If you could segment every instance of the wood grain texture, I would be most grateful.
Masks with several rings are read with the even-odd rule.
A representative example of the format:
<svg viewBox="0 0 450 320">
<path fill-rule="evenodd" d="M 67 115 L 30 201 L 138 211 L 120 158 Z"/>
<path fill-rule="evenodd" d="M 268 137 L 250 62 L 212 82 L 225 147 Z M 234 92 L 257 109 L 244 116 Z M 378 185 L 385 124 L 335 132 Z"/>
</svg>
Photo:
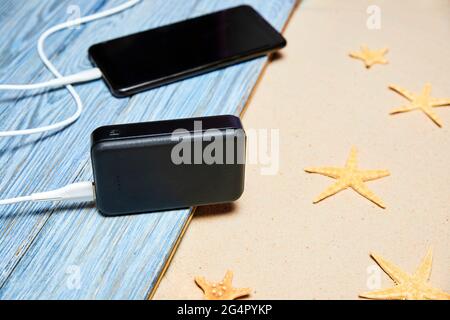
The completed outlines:
<svg viewBox="0 0 450 320">
<path fill-rule="evenodd" d="M 92 207 L 34 203 L 0 207 L 0 299 L 145 299 L 156 283 L 170 253 L 191 213 L 189 209 L 105 219 Z M 239 114 L 243 107 L 267 59 L 260 58 L 255 60 L 136 95 L 129 99 L 114 99 L 101 81 L 80 85 L 76 88 L 86 106 L 80 119 L 70 127 L 56 133 L 30 137 L 4 138 L 0 140 L 0 189 L 1 199 L 57 187 L 76 181 L 92 179 L 89 155 L 89 139 L 91 131 L 100 125 L 218 114 Z M 244 3 L 252 5 L 277 28 L 281 29 L 294 5 L 296 0 L 205 1 L 190 1 L 145 0 L 138 5 L 118 15 L 90 23 L 75 30 L 63 31 L 52 36 L 47 43 L 47 54 L 64 75 L 91 67 L 86 54 L 88 46 L 97 42 Z M 0 83 L 28 83 L 51 78 L 49 72 L 43 68 L 35 49 L 35 43 L 40 33 L 50 26 L 68 19 L 67 9 L 69 5 L 79 5 L 83 15 L 116 5 L 124 1 L 71 1 L 7 0 L 0 3 L 0 34 L 4 35 L 0 47 Z M 66 91 L 62 89 L 35 93 L 25 92 L 2 92 L 0 96 L 0 130 L 41 125 L 61 119 L 74 111 L 75 106 Z M 79 274 L 80 283 L 71 282 Z"/>
</svg>

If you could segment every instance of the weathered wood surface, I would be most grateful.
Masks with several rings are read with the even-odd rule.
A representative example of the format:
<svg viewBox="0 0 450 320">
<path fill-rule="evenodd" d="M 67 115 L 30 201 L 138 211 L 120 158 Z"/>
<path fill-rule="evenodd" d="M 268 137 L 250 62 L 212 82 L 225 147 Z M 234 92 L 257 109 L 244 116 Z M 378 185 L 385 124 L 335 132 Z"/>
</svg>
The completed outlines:
<svg viewBox="0 0 450 320">
<path fill-rule="evenodd" d="M 59 204 L 32 203 L 0 207 L 0 299 L 145 299 L 152 292 L 192 210 L 182 210 L 105 219 L 93 208 L 82 204 L 71 206 Z M 90 133 L 99 125 L 220 114 L 239 114 L 243 107 L 265 63 L 265 57 L 136 95 L 129 99 L 114 99 L 101 81 L 76 86 L 86 107 L 80 119 L 74 124 L 59 132 L 28 137 L 0 138 L 0 198 L 7 198 L 55 188 L 72 182 L 92 179 L 89 155 Z M 93 22 L 74 30 L 60 32 L 48 38 L 46 50 L 50 58 L 64 75 L 92 67 L 87 59 L 87 49 L 93 43 L 244 3 L 252 5 L 278 29 L 282 28 L 295 4 L 295 0 L 272 0 L 226 1 L 208 0 L 194 1 L 146 0 L 121 14 Z M 0 6 L 0 83 L 29 83 L 48 79 L 52 76 L 43 66 L 36 53 L 36 41 L 44 29 L 71 18 L 70 6 L 78 5 L 82 15 L 93 13 L 124 2 L 119 0 L 107 1 L 79 1 L 2 0 Z M 36 126 L 53 122 L 72 113 L 75 106 L 65 89 L 39 92 L 0 92 L 0 130 Z"/>
</svg>

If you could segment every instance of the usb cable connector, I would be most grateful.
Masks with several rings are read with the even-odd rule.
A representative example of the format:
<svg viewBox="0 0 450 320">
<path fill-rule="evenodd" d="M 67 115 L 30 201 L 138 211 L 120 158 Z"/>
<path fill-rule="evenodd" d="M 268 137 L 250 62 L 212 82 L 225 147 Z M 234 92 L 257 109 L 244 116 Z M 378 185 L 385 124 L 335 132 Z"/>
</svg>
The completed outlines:
<svg viewBox="0 0 450 320">
<path fill-rule="evenodd" d="M 85 202 L 90 202 L 95 200 L 95 195 L 94 186 L 92 182 L 77 182 L 58 189 L 46 192 L 36 193 L 26 196 L 2 200 L 0 200 L 0 205 L 6 205 L 23 202 L 53 201 L 56 202 L 64 201 Z"/>
<path fill-rule="evenodd" d="M 90 81 L 99 79 L 103 76 L 101 72 L 97 67 L 92 69 L 86 70 L 75 74 L 49 80 L 49 81 L 39 83 L 27 84 L 0 84 L 0 90 L 30 90 L 46 88 L 51 88 Z"/>
</svg>

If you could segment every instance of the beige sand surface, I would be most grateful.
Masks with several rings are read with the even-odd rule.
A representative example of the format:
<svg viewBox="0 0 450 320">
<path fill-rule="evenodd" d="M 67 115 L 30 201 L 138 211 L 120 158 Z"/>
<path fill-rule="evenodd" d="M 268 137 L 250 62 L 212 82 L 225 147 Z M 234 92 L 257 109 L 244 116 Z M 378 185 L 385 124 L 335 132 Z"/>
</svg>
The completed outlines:
<svg viewBox="0 0 450 320">
<path fill-rule="evenodd" d="M 235 204 L 198 209 L 155 295 L 154 299 L 200 299 L 203 295 L 192 280 L 197 274 L 218 282 L 229 268 L 235 272 L 235 287 L 253 287 L 252 299 L 354 299 L 380 276 L 382 287 L 392 286 L 392 282 L 377 268 L 369 257 L 370 250 L 377 252 L 412 273 L 430 246 L 434 247 L 434 262 L 430 283 L 450 293 L 450 107 L 435 109 L 445 126 L 441 130 L 419 111 L 390 117 L 389 110 L 406 103 L 402 97 L 387 89 L 388 84 L 393 83 L 418 92 L 427 81 L 432 84 L 434 97 L 450 98 L 450 2 L 446 0 L 363 1 L 359 0 L 304 0 L 298 7 L 285 31 L 288 45 L 279 58 L 269 64 L 243 116 L 245 128 L 280 129 L 280 168 L 277 175 L 263 176 L 258 165 L 247 166 L 245 194 Z M 367 184 L 388 206 L 383 210 L 352 191 L 346 190 L 316 205 L 312 204 L 313 199 L 334 181 L 330 178 L 304 173 L 303 168 L 308 166 L 343 165 L 352 145 L 358 148 L 360 166 L 367 169 L 390 169 L 391 176 Z M 376 65 L 367 71 L 361 62 L 348 57 L 349 51 L 358 49 L 361 43 L 376 48 L 389 47 L 388 66 Z M 367 7 L 375 3 L 381 8 L 381 30 L 370 30 L 366 27 Z"/>
</svg>

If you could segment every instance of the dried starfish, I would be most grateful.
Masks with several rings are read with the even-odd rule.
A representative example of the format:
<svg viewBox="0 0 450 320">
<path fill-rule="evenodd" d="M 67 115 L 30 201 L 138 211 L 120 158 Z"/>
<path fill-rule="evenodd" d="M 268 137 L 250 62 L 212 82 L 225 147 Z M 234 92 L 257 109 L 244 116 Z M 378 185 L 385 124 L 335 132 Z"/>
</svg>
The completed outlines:
<svg viewBox="0 0 450 320">
<path fill-rule="evenodd" d="M 389 88 L 403 96 L 411 102 L 410 105 L 401 107 L 394 110 L 389 113 L 391 114 L 395 114 L 407 112 L 415 110 L 421 110 L 434 122 L 440 127 L 442 127 L 442 123 L 434 111 L 433 108 L 437 107 L 448 106 L 450 105 L 450 99 L 442 99 L 434 98 L 430 97 L 431 91 L 431 84 L 427 83 L 424 87 L 421 94 L 415 94 L 408 91 L 399 87 L 394 85 L 390 85 Z"/>
<path fill-rule="evenodd" d="M 365 182 L 385 177 L 390 175 L 389 171 L 385 170 L 362 170 L 357 167 L 357 151 L 354 146 L 351 150 L 349 157 L 344 168 L 332 167 L 316 167 L 306 168 L 305 171 L 309 173 L 315 173 L 327 176 L 338 180 L 337 182 L 328 188 L 316 198 L 313 202 L 316 203 L 349 187 L 376 204 L 382 208 L 385 208 L 385 204 L 371 191 L 368 188 L 365 184 Z"/>
<path fill-rule="evenodd" d="M 202 277 L 196 277 L 195 281 L 200 288 L 204 291 L 204 298 L 208 300 L 233 300 L 237 298 L 249 295 L 251 292 L 250 288 L 232 288 L 233 271 L 227 271 L 226 275 L 222 281 L 218 283 L 211 283 L 206 280 Z"/>
<path fill-rule="evenodd" d="M 370 50 L 367 46 L 363 45 L 362 47 L 361 45 L 361 52 L 351 52 L 349 53 L 350 57 L 362 60 L 365 64 L 366 68 L 369 68 L 375 64 L 387 64 L 388 62 L 386 58 L 383 56 L 388 52 L 388 48 L 384 48 L 380 50 Z"/>
<path fill-rule="evenodd" d="M 371 256 L 396 284 L 394 287 L 365 293 L 359 295 L 360 297 L 370 299 L 423 300 L 450 300 L 450 294 L 444 292 L 439 289 L 433 288 L 427 283 L 431 273 L 432 263 L 432 252 L 431 247 L 419 267 L 413 275 L 408 274 L 390 262 L 377 255 L 372 253 Z"/>
</svg>

